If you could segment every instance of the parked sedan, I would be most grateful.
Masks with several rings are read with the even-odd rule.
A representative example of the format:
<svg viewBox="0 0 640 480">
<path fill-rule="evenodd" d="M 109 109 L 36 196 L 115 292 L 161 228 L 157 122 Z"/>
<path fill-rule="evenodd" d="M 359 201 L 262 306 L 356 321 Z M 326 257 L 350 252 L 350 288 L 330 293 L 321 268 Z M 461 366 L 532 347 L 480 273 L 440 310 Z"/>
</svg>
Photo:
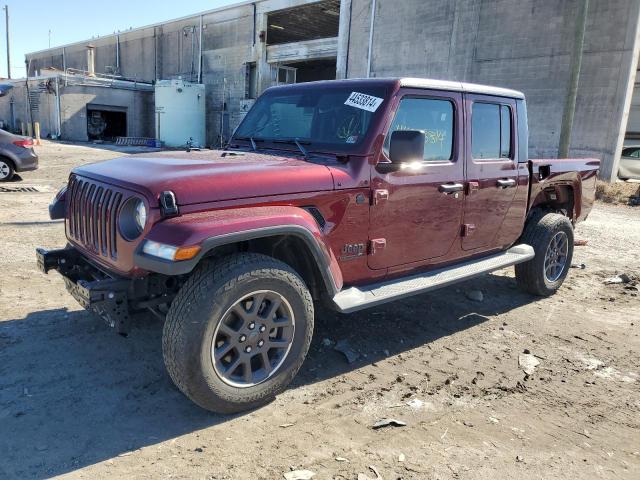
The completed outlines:
<svg viewBox="0 0 640 480">
<path fill-rule="evenodd" d="M 623 147 L 619 166 L 618 177 L 621 179 L 636 179 L 640 180 L 640 145 L 636 145 L 634 146 L 627 146 Z"/>
<path fill-rule="evenodd" d="M 33 140 L 27 137 L 16 135 L 0 129 L 0 182 L 11 180 L 16 172 L 20 172 L 34 170 L 38 168 L 38 158 L 33 149 Z"/>
</svg>

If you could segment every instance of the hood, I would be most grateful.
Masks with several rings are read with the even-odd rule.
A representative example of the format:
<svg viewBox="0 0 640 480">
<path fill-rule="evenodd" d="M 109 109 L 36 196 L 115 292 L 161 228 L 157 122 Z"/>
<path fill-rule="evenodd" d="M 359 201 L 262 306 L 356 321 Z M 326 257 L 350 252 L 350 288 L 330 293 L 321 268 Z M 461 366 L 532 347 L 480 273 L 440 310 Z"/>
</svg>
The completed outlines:
<svg viewBox="0 0 640 480">
<path fill-rule="evenodd" d="M 134 155 L 82 166 L 72 170 L 76 174 L 139 192 L 154 202 L 162 191 L 170 190 L 174 192 L 179 205 L 184 205 L 224 200 L 333 190 L 334 182 L 328 167 L 293 158 L 255 153 L 222 156 L 223 151 L 204 151 L 182 152 L 171 151 L 151 154 Z"/>
</svg>

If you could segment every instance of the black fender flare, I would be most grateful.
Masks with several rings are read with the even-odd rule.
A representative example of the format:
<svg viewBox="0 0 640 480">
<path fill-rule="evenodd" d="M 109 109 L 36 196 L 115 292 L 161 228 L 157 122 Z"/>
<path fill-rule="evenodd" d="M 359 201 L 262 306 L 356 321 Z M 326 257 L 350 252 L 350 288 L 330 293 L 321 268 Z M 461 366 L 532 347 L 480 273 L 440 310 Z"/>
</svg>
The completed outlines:
<svg viewBox="0 0 640 480">
<path fill-rule="evenodd" d="M 314 260 L 321 274 L 323 282 L 330 296 L 337 294 L 340 290 L 331 269 L 331 257 L 326 248 L 318 241 L 310 230 L 299 225 L 284 225 L 280 226 L 272 226 L 230 233 L 222 235 L 209 237 L 202 242 L 200 251 L 193 259 L 180 261 L 170 261 L 147 255 L 142 251 L 144 240 L 134 254 L 134 263 L 140 268 L 148 271 L 170 276 L 189 274 L 209 253 L 218 247 L 244 241 L 284 235 L 291 235 L 300 238 L 313 254 Z"/>
</svg>

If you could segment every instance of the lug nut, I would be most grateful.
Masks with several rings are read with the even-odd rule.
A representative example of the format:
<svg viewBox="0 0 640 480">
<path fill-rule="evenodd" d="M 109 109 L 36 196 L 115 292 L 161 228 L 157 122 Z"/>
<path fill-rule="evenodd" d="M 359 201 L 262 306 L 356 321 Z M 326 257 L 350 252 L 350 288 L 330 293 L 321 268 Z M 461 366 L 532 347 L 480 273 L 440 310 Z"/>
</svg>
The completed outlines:
<svg viewBox="0 0 640 480">
<path fill-rule="evenodd" d="M 248 326 L 249 329 L 252 330 L 255 328 L 255 323 L 253 322 L 251 322 Z"/>
<path fill-rule="evenodd" d="M 246 336 L 245 335 L 241 335 L 239 339 L 240 342 L 244 342 L 246 340 Z"/>
<path fill-rule="evenodd" d="M 261 325 L 259 329 L 260 332 L 265 332 L 266 328 L 266 326 L 265 325 Z"/>
<path fill-rule="evenodd" d="M 257 347 L 262 347 L 264 345 L 264 341 L 262 340 L 260 340 L 257 345 L 259 346 Z"/>
<path fill-rule="evenodd" d="M 247 353 L 250 353 L 252 349 L 251 346 L 247 346 L 245 349 L 246 354 Z"/>
</svg>

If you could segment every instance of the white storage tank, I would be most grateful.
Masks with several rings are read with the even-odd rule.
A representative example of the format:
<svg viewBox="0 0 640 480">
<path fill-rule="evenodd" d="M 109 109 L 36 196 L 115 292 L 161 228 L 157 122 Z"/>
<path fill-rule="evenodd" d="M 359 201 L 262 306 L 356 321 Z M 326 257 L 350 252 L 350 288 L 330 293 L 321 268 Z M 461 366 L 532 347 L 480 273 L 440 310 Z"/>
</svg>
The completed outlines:
<svg viewBox="0 0 640 480">
<path fill-rule="evenodd" d="M 205 86 L 201 84 L 189 83 L 182 80 L 160 80 L 155 84 L 156 138 L 169 147 L 184 147 L 190 142 L 193 147 L 205 147 Z"/>
</svg>

